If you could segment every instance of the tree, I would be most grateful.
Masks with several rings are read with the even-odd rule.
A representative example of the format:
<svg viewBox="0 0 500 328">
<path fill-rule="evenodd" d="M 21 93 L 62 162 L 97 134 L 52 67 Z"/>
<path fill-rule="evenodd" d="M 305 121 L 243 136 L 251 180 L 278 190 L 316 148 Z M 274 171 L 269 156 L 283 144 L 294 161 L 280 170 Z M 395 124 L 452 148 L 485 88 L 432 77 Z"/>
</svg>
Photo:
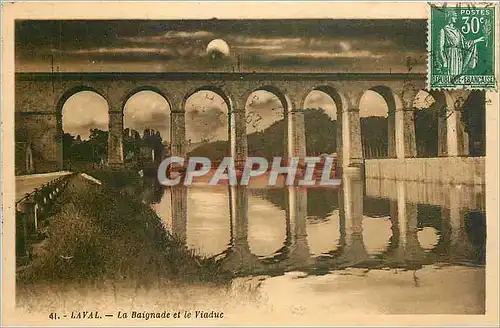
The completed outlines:
<svg viewBox="0 0 500 328">
<path fill-rule="evenodd" d="M 319 155 L 323 153 L 332 153 L 336 152 L 336 136 L 337 122 L 333 120 L 321 109 L 308 109 L 304 111 L 306 146 L 307 155 Z M 286 146 L 285 139 L 288 129 L 286 119 L 276 121 L 265 129 L 261 131 L 257 131 L 247 136 L 248 150 L 248 156 L 264 157 L 269 160 L 277 156 L 282 157 L 285 153 Z M 196 156 L 209 157 L 212 161 L 221 160 L 225 156 L 230 155 L 230 146 L 229 141 L 214 141 L 202 145 L 196 148 L 189 153 L 190 156 Z"/>
<path fill-rule="evenodd" d="M 467 132 L 469 137 L 470 153 L 471 156 L 485 156 L 485 124 L 486 126 L 485 117 L 485 109 L 486 99 L 484 91 L 472 91 L 462 107 L 462 118 L 465 128 L 465 132 Z"/>
<path fill-rule="evenodd" d="M 107 153 L 108 131 L 104 131 L 97 129 L 90 129 L 91 133 L 88 141 L 89 149 L 91 153 L 91 162 L 95 163 L 99 163 L 105 160 Z"/>
<path fill-rule="evenodd" d="M 337 152 L 337 121 L 331 119 L 325 111 L 321 108 L 317 109 L 308 109 L 304 111 L 304 115 L 306 138 L 306 149 L 307 155 L 318 156 L 325 153 L 330 154 Z"/>
<path fill-rule="evenodd" d="M 123 147 L 125 159 L 127 161 L 133 161 L 139 152 L 140 150 L 141 144 L 141 140 L 140 136 L 138 132 L 134 130 L 124 129 L 130 131 L 130 133 L 124 133 L 123 140 Z"/>
<path fill-rule="evenodd" d="M 63 161 L 66 162 L 70 160 L 72 158 L 73 154 L 73 149 L 75 142 L 75 137 L 68 133 L 64 133 L 62 138 L 63 156 Z"/>
<path fill-rule="evenodd" d="M 364 152 L 364 156 L 367 158 L 382 158 L 387 157 L 388 153 L 388 122 L 386 117 L 380 117 L 372 116 L 370 117 L 364 117 L 360 119 L 362 144 Z"/>
<path fill-rule="evenodd" d="M 438 157 L 438 112 L 434 109 L 422 109 L 415 112 L 415 133 L 417 153 L 418 157 Z"/>
<path fill-rule="evenodd" d="M 143 138 L 143 146 L 148 148 L 154 151 L 155 156 L 155 160 L 160 159 L 163 151 L 164 146 L 163 145 L 163 141 L 160 132 L 152 129 L 146 129 Z M 146 131 L 148 132 L 146 135 Z"/>
</svg>

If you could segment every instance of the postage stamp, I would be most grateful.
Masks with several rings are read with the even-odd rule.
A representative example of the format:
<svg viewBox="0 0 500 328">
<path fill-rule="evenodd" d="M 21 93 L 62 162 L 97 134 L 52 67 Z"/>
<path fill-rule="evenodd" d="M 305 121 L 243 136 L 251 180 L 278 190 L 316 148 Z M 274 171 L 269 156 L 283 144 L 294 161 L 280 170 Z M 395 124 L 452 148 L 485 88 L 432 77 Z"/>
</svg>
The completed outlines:
<svg viewBox="0 0 500 328">
<path fill-rule="evenodd" d="M 428 48 L 429 52 L 428 85 L 429 89 L 490 89 L 496 87 L 495 68 L 495 7 L 490 5 L 470 5 L 442 6 L 431 4 L 430 7 Z"/>
</svg>

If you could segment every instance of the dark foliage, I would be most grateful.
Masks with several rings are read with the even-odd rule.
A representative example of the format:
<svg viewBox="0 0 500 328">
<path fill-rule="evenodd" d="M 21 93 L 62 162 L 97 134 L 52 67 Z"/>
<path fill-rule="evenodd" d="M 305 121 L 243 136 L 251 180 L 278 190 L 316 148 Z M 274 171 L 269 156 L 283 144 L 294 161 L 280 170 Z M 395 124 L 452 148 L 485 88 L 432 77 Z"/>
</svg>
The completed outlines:
<svg viewBox="0 0 500 328">
<path fill-rule="evenodd" d="M 18 275 L 18 281 L 25 283 L 60 281 L 82 282 L 108 279 L 119 280 L 134 280 L 145 285 L 156 283 L 160 280 L 166 281 L 175 280 L 186 282 L 223 282 L 229 277 L 227 273 L 223 272 L 215 261 L 197 256 L 167 232 L 161 220 L 148 205 L 122 189 L 117 187 L 127 174 L 123 172 L 107 172 L 100 175 L 105 179 L 102 185 L 93 184 L 79 176 L 74 177 L 61 200 L 61 210 L 51 218 L 46 230 L 48 237 L 36 253 L 32 263 Z M 107 181 L 115 187 L 108 187 Z"/>
</svg>

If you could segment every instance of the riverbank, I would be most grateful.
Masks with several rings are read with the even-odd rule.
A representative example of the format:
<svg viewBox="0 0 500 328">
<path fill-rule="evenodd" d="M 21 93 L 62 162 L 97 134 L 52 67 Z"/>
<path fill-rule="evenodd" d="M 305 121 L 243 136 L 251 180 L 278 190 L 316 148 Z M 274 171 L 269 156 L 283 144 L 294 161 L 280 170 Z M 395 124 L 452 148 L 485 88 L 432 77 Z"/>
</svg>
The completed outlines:
<svg viewBox="0 0 500 328">
<path fill-rule="evenodd" d="M 146 202 L 137 196 L 143 181 L 133 172 L 121 170 L 108 170 L 92 176 L 103 183 L 100 184 L 79 175 L 72 177 L 65 191 L 58 200 L 56 214 L 48 220 L 48 224 L 41 230 L 47 237 L 34 247 L 32 261 L 18 272 L 16 279 L 21 289 L 31 284 L 74 283 L 83 284 L 94 284 L 106 281 L 129 281 L 138 286 L 145 286 L 164 281 L 212 283 L 224 283 L 230 278 L 214 261 L 198 256 L 169 234 L 164 227 L 162 222 Z"/>
</svg>

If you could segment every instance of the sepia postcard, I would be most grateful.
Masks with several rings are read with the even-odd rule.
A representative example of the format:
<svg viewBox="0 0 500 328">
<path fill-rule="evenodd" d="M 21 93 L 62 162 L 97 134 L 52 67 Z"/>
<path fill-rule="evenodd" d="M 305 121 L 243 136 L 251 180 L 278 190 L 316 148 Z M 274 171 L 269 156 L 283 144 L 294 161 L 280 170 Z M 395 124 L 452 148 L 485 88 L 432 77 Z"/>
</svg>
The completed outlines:
<svg viewBox="0 0 500 328">
<path fill-rule="evenodd" d="M 256 2 L 2 2 L 1 44 L 2 190 L 2 326 L 417 326 L 498 326 L 498 220 L 499 6 L 493 2 Z"/>
</svg>

